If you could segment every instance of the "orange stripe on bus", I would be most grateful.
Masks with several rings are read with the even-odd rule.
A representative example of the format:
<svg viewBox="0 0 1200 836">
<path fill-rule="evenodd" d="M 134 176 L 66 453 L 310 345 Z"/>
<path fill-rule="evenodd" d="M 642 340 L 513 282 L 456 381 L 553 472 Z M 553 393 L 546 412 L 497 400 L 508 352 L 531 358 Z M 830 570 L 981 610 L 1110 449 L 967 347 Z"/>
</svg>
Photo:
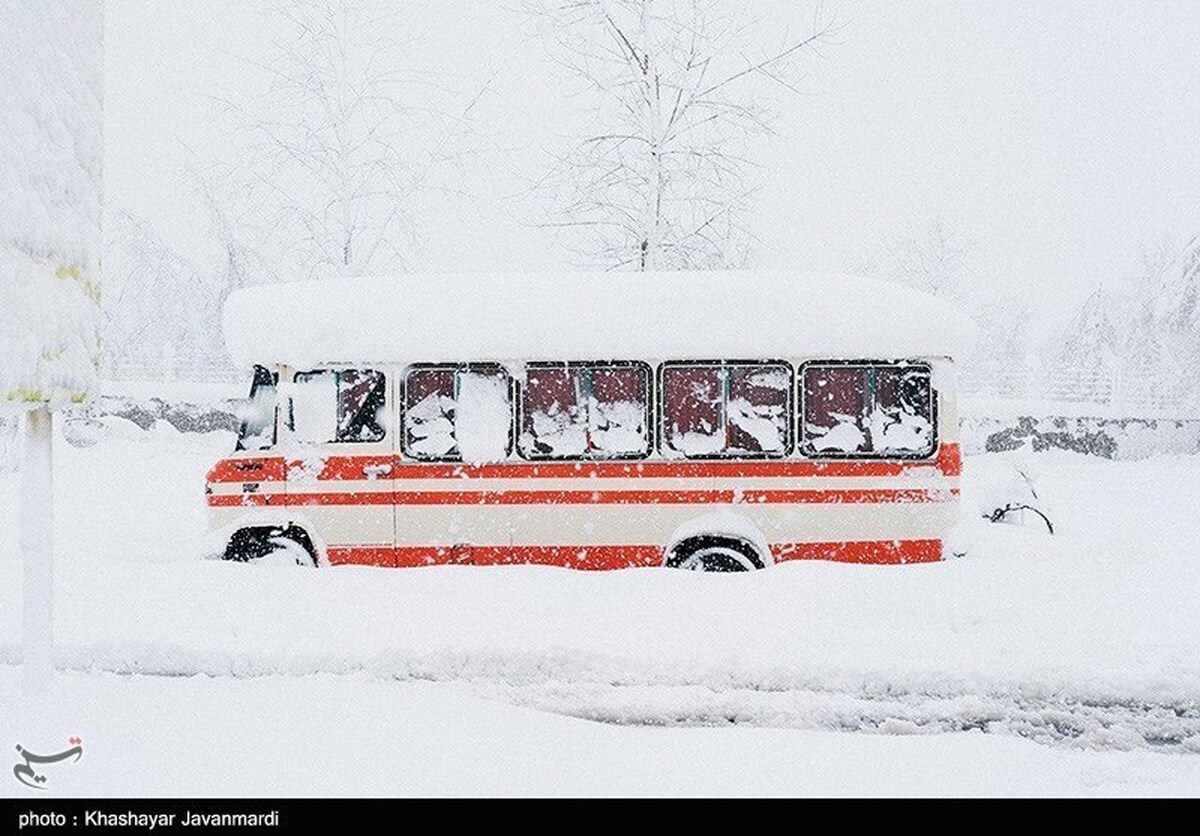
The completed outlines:
<svg viewBox="0 0 1200 836">
<path fill-rule="evenodd" d="M 335 565 L 349 564 L 392 567 L 396 565 L 396 551 L 395 547 L 380 546 L 376 547 L 329 547 L 326 552 L 330 564 Z"/>
<path fill-rule="evenodd" d="M 459 505 L 482 504 L 509 505 L 562 504 L 779 504 L 928 502 L 949 501 L 953 495 L 948 491 L 932 491 L 920 489 L 900 489 L 852 490 L 656 490 L 600 491 L 536 491 L 516 490 L 494 491 L 397 491 L 396 502 L 400 505 Z"/>
<path fill-rule="evenodd" d="M 652 460 L 621 462 L 519 462 L 480 465 L 460 464 L 428 464 L 408 462 L 391 455 L 325 457 L 315 477 L 320 480 L 347 481 L 368 479 L 364 468 L 388 465 L 392 467 L 391 478 L 401 480 L 434 479 L 637 478 L 722 478 L 885 477 L 900 476 L 914 470 L 921 472 L 933 467 L 945 476 L 960 476 L 963 467 L 959 444 L 942 444 L 936 459 L 918 460 L 823 461 L 805 460 L 722 461 L 674 461 Z M 281 458 L 228 459 L 218 462 L 207 475 L 209 483 L 285 481 L 289 469 L 305 468 L 302 460 L 285 461 Z"/>
<path fill-rule="evenodd" d="M 271 481 L 282 481 L 286 479 L 287 469 L 283 457 L 251 457 L 247 458 L 233 458 L 220 460 L 211 468 L 207 475 L 207 482 L 212 483 L 240 482 L 245 483 Z"/>
<path fill-rule="evenodd" d="M 209 495 L 208 504 L 214 507 L 281 505 L 296 507 L 314 506 L 435 505 L 650 505 L 658 504 L 687 505 L 723 504 L 845 504 L 932 503 L 952 501 L 958 494 L 957 487 L 946 490 L 905 489 L 781 490 L 640 490 L 618 491 L 539 491 L 517 490 L 491 491 L 422 491 L 277 494 Z"/>
<path fill-rule="evenodd" d="M 241 494 L 211 495 L 207 496 L 207 504 L 211 507 L 231 507 L 242 506 L 247 507 L 270 506 L 283 506 L 287 504 L 287 496 L 282 493 L 267 494 L 259 493 L 245 493 Z"/>
<path fill-rule="evenodd" d="M 940 446 L 937 458 L 938 469 L 946 476 L 962 476 L 962 456 L 960 446 L 956 443 L 952 444 L 948 443 Z"/>
<path fill-rule="evenodd" d="M 528 564 L 549 565 L 588 570 L 605 570 L 662 565 L 662 547 L 650 545 L 456 545 L 458 546 L 330 547 L 327 551 L 329 562 L 334 565 L 348 564 L 393 567 L 414 567 L 438 565 L 513 565 Z M 936 562 L 941 559 L 942 541 L 935 539 L 863 541 L 772 544 L 771 549 L 776 562 L 795 560 L 824 560 L 848 563 L 887 565 Z"/>
<path fill-rule="evenodd" d="M 870 564 L 900 564 L 936 562 L 942 557 L 942 541 L 935 539 L 899 540 L 798 543 L 772 545 L 771 549 L 776 562 L 795 560 L 826 560 L 840 562 Z"/>
</svg>

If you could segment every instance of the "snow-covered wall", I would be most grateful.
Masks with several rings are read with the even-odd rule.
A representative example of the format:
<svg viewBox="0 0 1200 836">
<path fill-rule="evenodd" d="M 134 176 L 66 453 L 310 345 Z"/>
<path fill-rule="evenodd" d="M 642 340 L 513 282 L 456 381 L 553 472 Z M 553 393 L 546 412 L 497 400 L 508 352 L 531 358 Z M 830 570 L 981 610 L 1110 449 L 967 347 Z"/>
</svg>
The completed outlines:
<svg viewBox="0 0 1200 836">
<path fill-rule="evenodd" d="M 963 414 L 959 425 L 965 453 L 1002 452 L 1023 449 L 1039 452 L 1050 450 L 1065 450 L 1117 460 L 1139 460 L 1161 455 L 1192 454 L 1200 453 L 1200 420 L 1184 418 L 1138 417 L 1117 417 L 1050 414 L 1031 411 L 1018 415 L 981 415 Z"/>
<path fill-rule="evenodd" d="M 83 399 L 93 388 L 97 348 L 101 208 L 103 53 L 103 5 L 101 0 L 40 0 L 0 3 L 0 407 L 21 408 L 32 404 Z"/>
</svg>

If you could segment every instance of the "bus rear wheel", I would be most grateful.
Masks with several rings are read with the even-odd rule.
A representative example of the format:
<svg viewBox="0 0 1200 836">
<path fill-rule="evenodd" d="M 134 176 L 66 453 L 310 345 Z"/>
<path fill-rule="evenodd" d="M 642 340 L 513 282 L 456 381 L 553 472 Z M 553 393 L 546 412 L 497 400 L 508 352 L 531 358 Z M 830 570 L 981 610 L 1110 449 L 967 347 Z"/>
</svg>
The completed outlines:
<svg viewBox="0 0 1200 836">
<path fill-rule="evenodd" d="M 753 544 L 741 539 L 714 535 L 690 538 L 679 543 L 672 548 L 665 562 L 668 567 L 693 571 L 714 572 L 736 572 L 751 571 L 764 568 L 764 561 L 758 550 Z"/>
<path fill-rule="evenodd" d="M 275 562 L 305 566 L 318 566 L 316 552 L 310 537 L 304 529 L 289 525 L 238 529 L 229 540 L 224 555 L 225 560 L 236 562 L 258 563 Z"/>
</svg>

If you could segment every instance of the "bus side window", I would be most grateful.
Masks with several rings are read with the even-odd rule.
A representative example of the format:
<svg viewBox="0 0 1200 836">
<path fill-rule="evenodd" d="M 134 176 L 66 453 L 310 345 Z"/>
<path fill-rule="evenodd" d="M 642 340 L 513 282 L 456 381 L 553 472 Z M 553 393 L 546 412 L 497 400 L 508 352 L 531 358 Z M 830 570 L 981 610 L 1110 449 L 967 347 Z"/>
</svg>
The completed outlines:
<svg viewBox="0 0 1200 836">
<path fill-rule="evenodd" d="M 386 435 L 383 412 L 386 399 L 386 377 L 381 371 L 349 369 L 340 371 L 326 370 L 296 374 L 293 385 L 291 424 L 294 437 L 308 443 L 380 442 Z"/>
<path fill-rule="evenodd" d="M 783 454 L 789 445 L 791 376 L 789 368 L 777 365 L 732 365 L 727 367 L 727 445 L 731 452 L 754 454 Z"/>
<path fill-rule="evenodd" d="M 724 380 L 719 366 L 672 366 L 663 368 L 662 376 L 663 420 L 662 441 L 664 454 L 699 457 L 719 453 L 724 447 L 723 395 Z"/>
<path fill-rule="evenodd" d="M 463 366 L 420 366 L 411 368 L 405 376 L 402 447 L 405 454 L 414 459 L 425 461 L 461 461 L 478 464 L 505 460 L 510 450 L 512 429 L 511 380 L 504 368 L 494 364 L 470 364 Z"/>
<path fill-rule="evenodd" d="M 851 454 L 869 452 L 870 446 L 863 420 L 863 399 L 866 388 L 866 371 L 863 367 L 805 365 L 803 372 L 803 398 L 804 408 L 802 434 L 804 452 L 809 455 L 836 452 Z"/>
<path fill-rule="evenodd" d="M 235 449 L 239 451 L 259 451 L 271 448 L 276 442 L 276 419 L 277 375 L 264 367 L 256 365 L 248 400 L 243 406 L 239 414 L 241 418 Z"/>
<path fill-rule="evenodd" d="M 911 458 L 931 455 L 936 446 L 933 401 L 929 367 L 923 364 L 883 363 L 841 364 L 819 362 L 804 364 L 802 375 L 803 417 L 801 451 L 810 456 L 895 456 Z"/>
<path fill-rule="evenodd" d="M 408 373 L 405 384 L 404 449 L 412 457 L 425 460 L 457 458 L 457 444 L 454 433 L 454 423 L 456 408 L 455 395 L 455 371 L 451 369 L 415 369 Z"/>
<path fill-rule="evenodd" d="M 337 442 L 379 442 L 387 435 L 384 426 L 387 418 L 383 415 L 386 399 L 386 379 L 384 373 L 373 370 L 345 370 L 338 373 Z"/>
<path fill-rule="evenodd" d="M 588 409 L 588 428 L 589 450 L 593 458 L 623 458 L 648 455 L 650 443 L 649 422 L 651 374 L 648 367 L 640 365 L 621 366 L 598 367 L 590 370 Z"/>
<path fill-rule="evenodd" d="M 785 455 L 791 444 L 791 367 L 780 363 L 714 363 L 664 365 L 662 372 L 662 453 L 669 457 L 700 458 L 751 457 L 775 457 Z"/>
<path fill-rule="evenodd" d="M 587 449 L 587 418 L 586 407 L 583 403 L 583 381 L 578 371 L 564 367 L 528 368 L 522 390 L 522 422 L 519 446 L 522 455 L 528 458 L 581 458 Z"/>
<path fill-rule="evenodd" d="M 632 362 L 610 362 L 606 363 L 528 364 L 521 394 L 521 427 L 518 450 L 526 459 L 633 459 L 648 456 L 650 445 L 649 419 L 651 374 L 648 365 Z"/>
</svg>

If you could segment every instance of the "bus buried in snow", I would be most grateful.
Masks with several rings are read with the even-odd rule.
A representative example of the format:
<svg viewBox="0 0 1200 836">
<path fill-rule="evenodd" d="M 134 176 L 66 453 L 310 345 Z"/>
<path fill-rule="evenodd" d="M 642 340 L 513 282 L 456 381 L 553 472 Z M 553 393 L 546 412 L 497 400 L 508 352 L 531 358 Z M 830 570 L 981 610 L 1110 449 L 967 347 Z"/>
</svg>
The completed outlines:
<svg viewBox="0 0 1200 836">
<path fill-rule="evenodd" d="M 325 281 L 250 288 L 231 295 L 225 310 L 226 341 L 234 358 L 255 370 L 236 449 L 207 474 L 206 498 L 226 559 L 244 561 L 279 556 L 309 565 L 364 564 L 378 566 L 545 564 L 582 569 L 664 566 L 707 571 L 749 571 L 807 558 L 882 565 L 941 560 L 945 535 L 956 520 L 961 467 L 952 360 L 970 341 L 971 325 L 943 303 L 912 290 L 852 277 L 732 272 L 575 275 L 460 275 Z"/>
</svg>

